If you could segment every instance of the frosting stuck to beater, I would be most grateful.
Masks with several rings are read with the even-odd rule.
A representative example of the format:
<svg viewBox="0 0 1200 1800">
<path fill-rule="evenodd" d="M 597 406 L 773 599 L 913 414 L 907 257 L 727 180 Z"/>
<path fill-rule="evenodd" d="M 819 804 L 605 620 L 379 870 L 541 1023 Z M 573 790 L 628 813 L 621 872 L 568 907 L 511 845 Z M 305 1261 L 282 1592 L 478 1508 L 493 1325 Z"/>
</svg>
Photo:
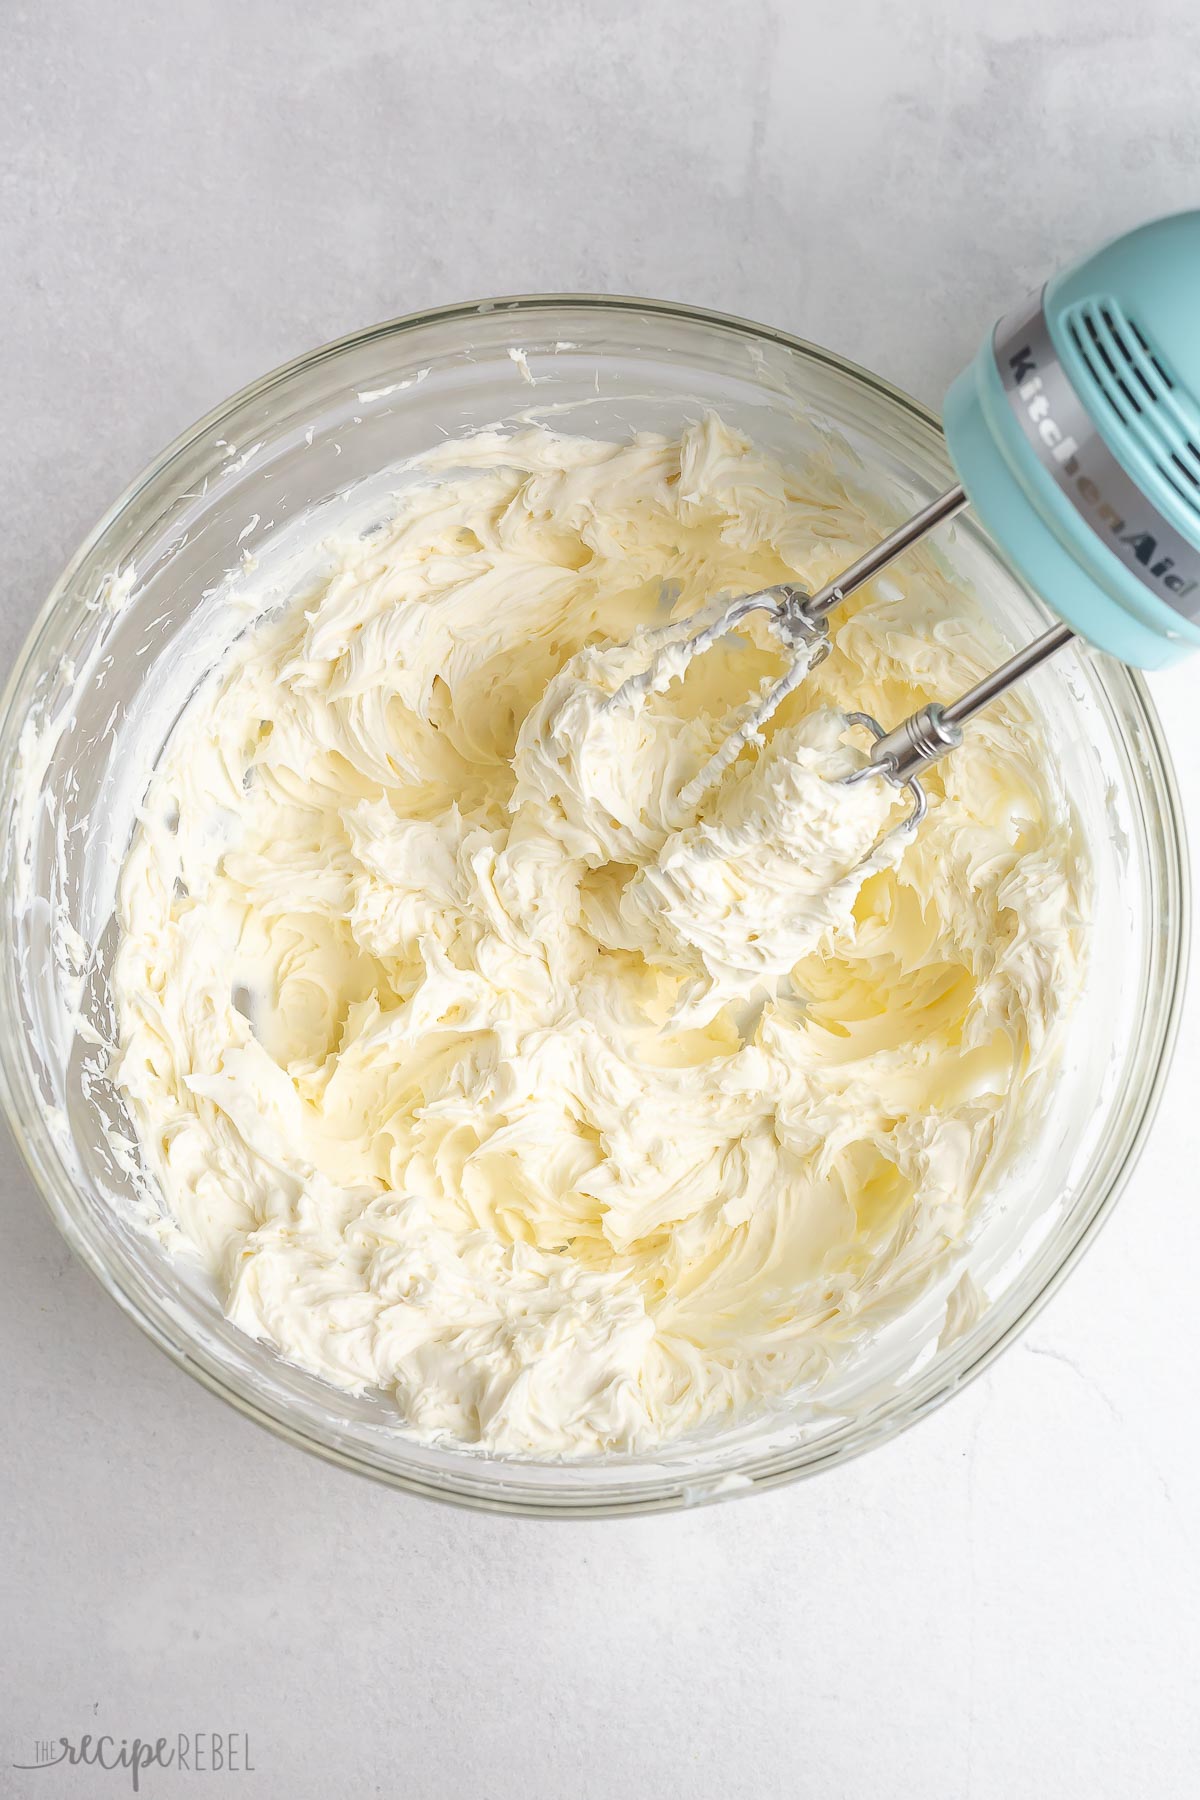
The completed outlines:
<svg viewBox="0 0 1200 1800">
<path fill-rule="evenodd" d="M 621 446 L 531 429 L 452 444 L 427 458 L 387 524 L 345 541 L 302 601 L 259 620 L 185 709 L 154 775 L 122 878 L 114 992 L 122 1034 L 118 1077 L 169 1213 L 211 1272 L 233 1321 L 343 1388 L 385 1390 L 407 1430 L 535 1457 L 643 1447 L 798 1389 L 810 1394 L 877 1329 L 943 1276 L 1000 1182 L 1016 1136 L 1048 1106 L 1063 1030 L 1082 975 L 1086 864 L 1027 703 L 1010 695 L 930 778 L 931 813 L 916 836 L 891 832 L 906 804 L 881 778 L 844 785 L 867 751 L 845 713 L 863 706 L 887 722 L 977 679 L 1001 647 L 925 552 L 834 619 L 833 649 L 715 785 L 695 787 L 739 709 L 780 675 L 781 648 L 760 623 L 689 663 L 661 654 L 663 621 L 787 578 L 820 586 L 878 533 L 825 462 L 787 470 L 711 417 L 673 441 L 645 435 Z"/>
</svg>

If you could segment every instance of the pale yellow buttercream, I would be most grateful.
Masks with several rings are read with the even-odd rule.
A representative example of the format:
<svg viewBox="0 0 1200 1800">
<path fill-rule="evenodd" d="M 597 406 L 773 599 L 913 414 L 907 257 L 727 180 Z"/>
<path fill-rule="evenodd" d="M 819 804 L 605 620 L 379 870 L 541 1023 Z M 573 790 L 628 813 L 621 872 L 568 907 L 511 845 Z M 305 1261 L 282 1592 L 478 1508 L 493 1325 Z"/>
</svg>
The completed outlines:
<svg viewBox="0 0 1200 1800">
<path fill-rule="evenodd" d="M 384 526 L 344 541 L 311 594 L 250 630 L 184 712 L 155 774 L 122 879 L 115 986 L 122 1041 L 118 1077 L 170 1213 L 209 1266 L 234 1321 L 334 1383 L 388 1390 L 406 1427 L 536 1456 L 638 1447 L 819 1379 L 941 1272 L 1001 1179 L 1014 1137 L 1047 1107 L 1064 1026 L 1081 979 L 1086 865 L 1035 721 L 1018 696 L 991 711 L 932 779 L 932 812 L 915 840 L 882 836 L 904 808 L 883 780 L 838 784 L 866 755 L 844 712 L 862 706 L 892 724 L 928 696 L 953 694 L 996 661 L 1001 648 L 974 608 L 920 555 L 834 620 L 834 648 L 733 768 L 689 806 L 681 799 L 740 707 L 781 670 L 781 647 L 759 626 L 682 671 L 645 630 L 786 576 L 816 587 L 876 533 L 824 459 L 787 471 L 710 417 L 681 437 L 609 445 L 532 428 L 442 449 Z"/>
</svg>

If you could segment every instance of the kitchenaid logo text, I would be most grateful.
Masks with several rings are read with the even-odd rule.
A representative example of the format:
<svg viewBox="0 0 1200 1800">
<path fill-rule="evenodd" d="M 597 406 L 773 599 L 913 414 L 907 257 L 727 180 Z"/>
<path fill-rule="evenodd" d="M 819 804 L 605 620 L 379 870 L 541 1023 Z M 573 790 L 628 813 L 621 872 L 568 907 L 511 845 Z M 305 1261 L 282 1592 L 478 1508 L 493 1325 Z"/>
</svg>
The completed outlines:
<svg viewBox="0 0 1200 1800">
<path fill-rule="evenodd" d="M 139 1793 L 142 1774 L 151 1769 L 167 1769 L 205 1775 L 253 1773 L 255 1769 L 247 1733 L 208 1733 L 161 1736 L 152 1741 L 135 1738 L 85 1735 L 74 1741 L 64 1736 L 35 1742 L 33 1760 L 13 1763 L 14 1768 L 29 1771 L 61 1766 L 126 1772 L 131 1792 Z"/>
<path fill-rule="evenodd" d="M 1131 556 L 1165 589 L 1177 596 L 1186 596 L 1197 590 L 1198 582 L 1179 573 L 1171 556 L 1159 554 L 1158 540 L 1152 531 L 1132 525 L 1103 496 L 1097 483 L 1081 471 L 1078 457 L 1079 443 L 1054 419 L 1050 400 L 1046 392 L 1032 344 L 1028 344 L 1008 357 L 1008 371 L 1033 433 L 1048 451 L 1095 520 L 1110 533 L 1123 548 L 1127 561 Z"/>
</svg>

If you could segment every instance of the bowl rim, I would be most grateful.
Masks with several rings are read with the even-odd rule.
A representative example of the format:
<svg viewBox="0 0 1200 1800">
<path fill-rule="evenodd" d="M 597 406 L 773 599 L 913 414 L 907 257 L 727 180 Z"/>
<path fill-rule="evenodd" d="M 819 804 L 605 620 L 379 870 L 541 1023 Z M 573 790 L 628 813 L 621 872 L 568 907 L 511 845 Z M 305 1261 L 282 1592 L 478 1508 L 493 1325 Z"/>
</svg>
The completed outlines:
<svg viewBox="0 0 1200 1800">
<path fill-rule="evenodd" d="M 1118 664 L 1162 799 L 1164 886 L 1175 904 L 1167 909 L 1170 987 L 1152 1068 L 1143 1074 L 1143 1103 L 1125 1139 L 1119 1162 L 1070 1246 L 1008 1323 L 984 1341 L 970 1361 L 918 1399 L 908 1394 L 885 1404 L 849 1444 L 838 1431 L 801 1465 L 791 1462 L 739 1477 L 674 1475 L 658 1483 L 666 1492 L 584 1499 L 550 1493 L 538 1498 L 426 1479 L 416 1471 L 382 1467 L 365 1456 L 325 1440 L 230 1385 L 143 1307 L 81 1232 L 59 1190 L 75 1186 L 58 1157 L 24 1055 L 25 1031 L 10 1002 L 7 974 L 12 961 L 8 921 L 0 924 L 0 1108 L 35 1189 L 68 1246 L 105 1292 L 174 1363 L 237 1411 L 282 1439 L 323 1460 L 403 1491 L 474 1511 L 547 1518 L 621 1517 L 706 1505 L 798 1481 L 847 1462 L 900 1435 L 974 1380 L 1033 1320 L 1094 1241 L 1133 1172 L 1158 1111 L 1179 1031 L 1190 953 L 1192 922 L 1191 879 L 1186 828 L 1173 761 L 1146 682 L 1140 671 Z M 343 334 L 284 361 L 234 392 L 177 434 L 130 482 L 84 536 L 34 617 L 0 694 L 0 742 L 28 715 L 17 709 L 31 672 L 36 679 L 43 639 L 82 566 L 137 499 L 223 422 L 294 377 L 312 371 L 347 350 L 421 329 L 507 312 L 520 319 L 546 310 L 611 312 L 680 319 L 778 346 L 879 396 L 942 439 L 939 416 L 898 386 L 850 358 L 777 327 L 689 303 L 630 295 L 574 291 L 518 293 L 421 309 Z M 0 798 L 12 804 L 12 763 L 0 773 Z M 487 1457 L 504 1468 L 519 1483 L 523 1462 Z"/>
</svg>

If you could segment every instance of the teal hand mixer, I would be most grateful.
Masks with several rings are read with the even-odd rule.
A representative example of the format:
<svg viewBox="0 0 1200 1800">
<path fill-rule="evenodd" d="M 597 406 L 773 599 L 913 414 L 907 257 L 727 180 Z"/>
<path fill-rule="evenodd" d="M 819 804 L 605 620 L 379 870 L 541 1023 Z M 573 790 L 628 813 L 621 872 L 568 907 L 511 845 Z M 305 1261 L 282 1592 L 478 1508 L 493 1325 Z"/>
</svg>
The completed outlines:
<svg viewBox="0 0 1200 1800">
<path fill-rule="evenodd" d="M 912 791 L 914 805 L 903 826 L 914 827 L 926 810 L 920 772 L 962 741 L 963 727 L 981 710 L 1078 635 L 1127 664 L 1159 669 L 1200 647 L 1200 210 L 1153 221 L 1117 239 L 1061 274 L 999 324 L 948 392 L 943 415 L 947 442 L 960 482 L 898 528 L 815 595 L 785 583 L 739 599 L 677 646 L 685 663 L 755 612 L 766 612 L 794 656 L 790 667 L 713 759 L 697 787 L 727 765 L 828 647 L 827 614 L 939 524 L 971 505 L 1005 558 L 1062 620 L 957 699 L 928 704 L 889 730 L 867 713 L 849 715 L 875 737 L 870 761 L 851 781 L 876 773 Z"/>
</svg>

